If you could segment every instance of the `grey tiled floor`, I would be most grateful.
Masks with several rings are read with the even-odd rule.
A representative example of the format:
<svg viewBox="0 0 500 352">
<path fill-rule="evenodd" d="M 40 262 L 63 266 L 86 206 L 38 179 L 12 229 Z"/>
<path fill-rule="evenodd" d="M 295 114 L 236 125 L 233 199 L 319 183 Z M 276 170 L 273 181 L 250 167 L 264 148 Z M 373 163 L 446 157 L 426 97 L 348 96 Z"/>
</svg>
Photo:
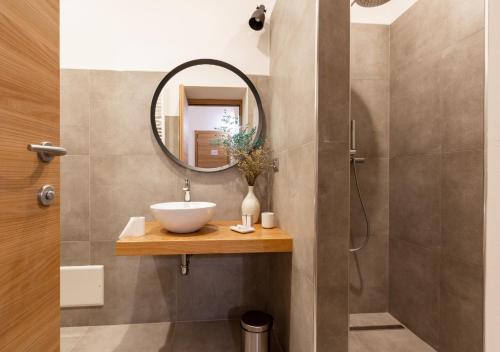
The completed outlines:
<svg viewBox="0 0 500 352">
<path fill-rule="evenodd" d="M 349 352 L 382 352 L 386 351 L 397 352 L 437 352 L 409 330 L 405 329 L 403 330 L 389 330 L 351 331 L 349 337 Z M 372 313 L 368 314 L 350 314 L 350 326 L 361 326 L 382 325 L 401 324 L 397 320 L 388 313 Z"/>
<path fill-rule="evenodd" d="M 101 326 L 61 328 L 61 352 L 202 352 L 240 352 L 241 335 L 238 321 L 211 321 L 205 322 L 159 323 Z M 273 346 L 272 351 L 279 352 L 278 346 Z"/>
</svg>

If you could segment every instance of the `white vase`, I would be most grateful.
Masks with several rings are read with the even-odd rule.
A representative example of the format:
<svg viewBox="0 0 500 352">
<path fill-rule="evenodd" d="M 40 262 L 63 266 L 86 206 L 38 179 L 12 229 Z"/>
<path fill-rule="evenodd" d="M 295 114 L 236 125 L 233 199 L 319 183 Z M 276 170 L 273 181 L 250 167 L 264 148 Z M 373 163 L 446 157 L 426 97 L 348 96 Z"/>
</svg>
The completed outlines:
<svg viewBox="0 0 500 352">
<path fill-rule="evenodd" d="M 254 186 L 249 186 L 248 188 L 248 192 L 242 203 L 242 215 L 252 215 L 252 220 L 253 224 L 257 223 L 259 217 L 260 211 L 260 205 L 259 201 L 255 195 L 254 190 Z"/>
</svg>

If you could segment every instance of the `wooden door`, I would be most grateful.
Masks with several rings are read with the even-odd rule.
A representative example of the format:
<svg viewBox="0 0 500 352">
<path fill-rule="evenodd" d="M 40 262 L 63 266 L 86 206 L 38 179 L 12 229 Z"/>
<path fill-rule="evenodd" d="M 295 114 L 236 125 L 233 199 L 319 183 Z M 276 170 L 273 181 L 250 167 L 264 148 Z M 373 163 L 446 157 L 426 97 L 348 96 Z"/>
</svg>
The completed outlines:
<svg viewBox="0 0 500 352">
<path fill-rule="evenodd" d="M 203 168 L 212 168 L 221 167 L 229 164 L 229 158 L 225 150 L 220 146 L 214 145 L 214 141 L 220 133 L 216 131 L 195 131 L 195 166 Z"/>
<path fill-rule="evenodd" d="M 180 85 L 179 88 L 179 136 L 178 140 L 179 146 L 178 144 L 179 156 L 180 160 L 186 162 L 187 160 L 187 149 L 185 145 L 184 134 L 185 133 L 184 128 L 184 122 L 187 108 L 188 104 L 184 85 Z"/>
<path fill-rule="evenodd" d="M 0 351 L 35 352 L 59 351 L 59 160 L 57 156 L 50 164 L 39 161 L 36 153 L 27 150 L 27 144 L 48 141 L 59 146 L 59 2 L 55 0 L 0 0 Z M 46 208 L 38 204 L 37 193 L 44 184 L 53 184 L 57 193 L 56 203 Z"/>
</svg>

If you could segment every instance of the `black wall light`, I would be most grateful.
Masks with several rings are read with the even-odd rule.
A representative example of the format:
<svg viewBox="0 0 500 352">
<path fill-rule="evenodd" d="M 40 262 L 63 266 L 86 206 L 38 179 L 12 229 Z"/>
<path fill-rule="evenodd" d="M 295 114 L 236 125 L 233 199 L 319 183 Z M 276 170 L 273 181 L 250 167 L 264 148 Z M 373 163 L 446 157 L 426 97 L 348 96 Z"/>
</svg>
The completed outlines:
<svg viewBox="0 0 500 352">
<path fill-rule="evenodd" d="M 264 5 L 259 5 L 253 13 L 249 21 L 249 24 L 252 29 L 258 31 L 260 30 L 264 27 L 265 17 L 266 10 Z"/>
</svg>

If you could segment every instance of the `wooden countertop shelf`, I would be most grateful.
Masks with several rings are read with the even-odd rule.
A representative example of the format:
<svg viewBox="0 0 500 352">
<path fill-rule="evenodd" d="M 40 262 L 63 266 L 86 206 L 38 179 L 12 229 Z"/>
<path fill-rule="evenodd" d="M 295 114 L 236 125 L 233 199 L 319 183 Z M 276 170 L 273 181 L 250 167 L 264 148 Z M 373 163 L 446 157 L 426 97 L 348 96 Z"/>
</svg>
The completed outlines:
<svg viewBox="0 0 500 352">
<path fill-rule="evenodd" d="M 293 245 L 293 239 L 287 234 L 278 228 L 270 229 L 262 229 L 259 223 L 255 225 L 256 231 L 248 234 L 241 234 L 230 230 L 230 226 L 235 225 L 238 221 L 217 221 L 206 225 L 198 232 L 186 234 L 177 234 L 168 232 L 157 222 L 146 222 L 146 235 L 139 237 L 127 237 L 116 241 L 115 251 L 117 256 L 138 256 L 161 255 L 200 254 L 258 253 L 291 252 Z"/>
</svg>

